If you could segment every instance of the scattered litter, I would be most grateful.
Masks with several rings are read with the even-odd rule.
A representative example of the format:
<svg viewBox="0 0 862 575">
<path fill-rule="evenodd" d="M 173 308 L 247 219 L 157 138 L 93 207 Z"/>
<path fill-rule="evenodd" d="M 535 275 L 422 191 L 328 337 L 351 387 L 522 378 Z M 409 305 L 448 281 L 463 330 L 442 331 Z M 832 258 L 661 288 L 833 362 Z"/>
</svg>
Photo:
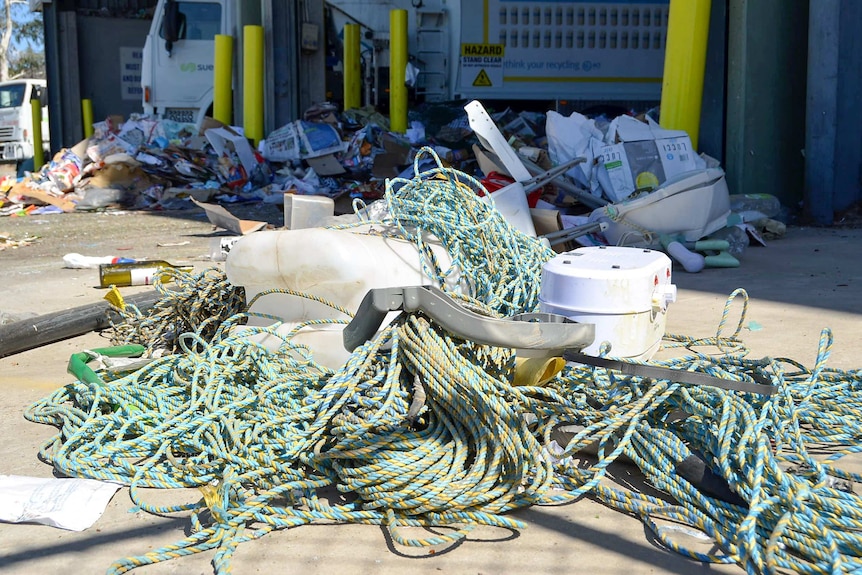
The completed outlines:
<svg viewBox="0 0 862 575">
<path fill-rule="evenodd" d="M 11 235 L 4 233 L 0 233 L 0 251 L 7 249 L 16 249 L 20 247 L 26 247 L 31 245 L 40 238 L 37 236 L 26 235 L 19 239 L 14 239 Z"/>
<path fill-rule="evenodd" d="M 786 232 L 786 224 L 771 218 L 765 218 L 753 221 L 750 225 L 760 235 L 759 242 L 765 245 L 764 239 L 772 240 L 779 239 L 785 236 Z"/>
<path fill-rule="evenodd" d="M 571 218 L 591 217 L 608 223 L 600 230 L 591 230 L 553 246 L 558 252 L 579 245 L 628 245 L 666 250 L 661 235 L 685 236 L 682 245 L 704 239 L 728 239 L 729 249 L 713 253 L 696 252 L 705 264 L 686 268 L 736 267 L 749 244 L 723 237 L 741 225 L 758 246 L 784 234 L 779 199 L 765 194 L 729 194 L 719 161 L 696 152 L 686 131 L 662 129 L 654 119 L 655 110 L 612 117 L 511 110 L 486 110 L 480 102 L 472 101 L 463 107 L 455 103 L 427 104 L 412 111 L 407 134 L 390 132 L 388 119 L 372 109 L 340 111 L 333 103 L 315 104 L 298 118 L 270 132 L 255 150 L 239 128 L 206 118 L 199 127 L 134 113 L 126 120 L 113 116 L 94 124 L 94 136 L 58 152 L 40 171 L 18 179 L 5 177 L 0 185 L 0 215 L 17 217 L 88 210 L 178 210 L 201 206 L 220 221 L 216 225 L 243 235 L 260 222 L 239 222 L 229 214 L 211 207 L 247 202 L 282 205 L 286 194 L 370 202 L 383 197 L 386 180 L 411 177 L 419 149 L 430 146 L 446 167 L 451 166 L 481 181 L 489 192 L 501 192 L 497 206 L 530 235 L 537 226 L 550 234 L 570 226 Z M 704 173 L 710 177 L 699 192 L 673 194 Z M 527 181 L 560 168 L 560 172 L 537 188 L 526 190 Z M 430 157 L 419 157 L 419 171 L 435 168 Z M 515 187 L 492 189 L 504 177 Z M 541 209 L 556 211 L 558 216 L 533 212 L 541 200 Z M 520 196 L 528 193 L 529 210 L 523 207 Z"/>
<path fill-rule="evenodd" d="M 700 531 L 680 525 L 661 525 L 660 529 L 665 532 L 677 532 L 696 539 L 704 541 L 712 541 L 712 538 L 708 535 Z"/>
</svg>

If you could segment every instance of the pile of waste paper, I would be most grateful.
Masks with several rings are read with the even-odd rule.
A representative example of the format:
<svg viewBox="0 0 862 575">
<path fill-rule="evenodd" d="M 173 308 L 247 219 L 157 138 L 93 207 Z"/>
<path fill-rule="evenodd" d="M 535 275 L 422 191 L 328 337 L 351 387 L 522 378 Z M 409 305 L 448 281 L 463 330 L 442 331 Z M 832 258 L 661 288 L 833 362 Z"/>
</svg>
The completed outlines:
<svg viewBox="0 0 862 575">
<path fill-rule="evenodd" d="M 696 151 L 685 131 L 662 129 L 649 114 L 587 117 L 579 113 L 486 111 L 479 102 L 426 104 L 410 112 L 408 130 L 403 134 L 390 131 L 388 119 L 371 108 L 342 111 L 330 103 L 315 105 L 294 121 L 273 130 L 255 149 L 239 128 L 208 119 L 200 126 L 135 114 L 127 120 L 111 117 L 94 125 L 93 136 L 59 152 L 37 172 L 17 179 L 8 176 L 0 181 L 0 215 L 115 209 L 177 210 L 205 203 L 265 202 L 283 205 L 286 195 L 372 200 L 382 198 L 387 180 L 434 167 L 434 160 L 426 156 L 421 165 L 412 166 L 418 150 L 430 146 L 441 163 L 475 176 L 502 210 L 514 200 L 521 223 L 511 223 L 535 236 L 573 228 L 585 230 L 552 244 L 555 250 L 564 251 L 578 245 L 635 245 L 666 250 L 689 272 L 708 267 L 733 267 L 752 240 L 760 244 L 785 232 L 778 219 L 783 209 L 775 196 L 731 194 L 718 161 Z M 340 207 L 348 212 L 350 201 Z"/>
</svg>

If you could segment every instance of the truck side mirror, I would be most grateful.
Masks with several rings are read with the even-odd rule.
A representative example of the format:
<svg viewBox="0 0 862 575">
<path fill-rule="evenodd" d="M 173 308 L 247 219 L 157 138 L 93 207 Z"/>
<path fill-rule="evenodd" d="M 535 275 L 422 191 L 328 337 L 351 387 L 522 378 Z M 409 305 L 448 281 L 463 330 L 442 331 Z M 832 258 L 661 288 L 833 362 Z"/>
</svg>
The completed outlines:
<svg viewBox="0 0 862 575">
<path fill-rule="evenodd" d="M 179 5 L 173 0 L 168 0 L 165 4 L 164 15 L 162 25 L 162 32 L 165 39 L 165 47 L 169 55 L 171 54 L 174 42 L 180 39 L 182 22 L 182 15 L 179 10 Z"/>
</svg>

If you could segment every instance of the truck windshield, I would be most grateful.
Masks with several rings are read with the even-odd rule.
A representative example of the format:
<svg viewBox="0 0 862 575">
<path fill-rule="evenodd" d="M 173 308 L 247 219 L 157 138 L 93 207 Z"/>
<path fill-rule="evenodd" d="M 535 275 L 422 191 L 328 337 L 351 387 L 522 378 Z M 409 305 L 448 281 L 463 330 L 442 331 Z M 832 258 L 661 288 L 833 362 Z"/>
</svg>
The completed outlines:
<svg viewBox="0 0 862 575">
<path fill-rule="evenodd" d="M 0 108 L 9 108 L 21 106 L 23 102 L 26 90 L 26 84 L 12 84 L 0 87 Z"/>
<path fill-rule="evenodd" d="M 220 33 L 221 25 L 221 5 L 216 2 L 181 2 L 177 2 L 180 21 L 178 40 L 188 39 L 193 40 L 213 40 L 215 36 Z M 159 35 L 165 39 L 163 19 Z"/>
</svg>

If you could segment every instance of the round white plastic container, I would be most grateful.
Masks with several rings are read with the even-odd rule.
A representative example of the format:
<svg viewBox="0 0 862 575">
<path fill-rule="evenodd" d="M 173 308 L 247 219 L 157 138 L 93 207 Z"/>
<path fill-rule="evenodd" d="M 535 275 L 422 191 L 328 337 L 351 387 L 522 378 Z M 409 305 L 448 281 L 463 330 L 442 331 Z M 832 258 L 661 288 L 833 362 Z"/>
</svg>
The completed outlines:
<svg viewBox="0 0 862 575">
<path fill-rule="evenodd" d="M 228 279 L 233 285 L 245 287 L 247 303 L 263 291 L 277 288 L 312 294 L 355 312 L 368 290 L 376 288 L 435 284 L 422 270 L 418 249 L 412 243 L 380 236 L 319 228 L 304 229 L 257 232 L 244 237 L 235 244 L 228 255 L 225 267 Z M 276 331 L 285 335 L 298 324 L 307 320 L 336 318 L 350 320 L 348 316 L 328 306 L 305 298 L 279 293 L 265 295 L 252 305 L 249 311 L 276 316 L 285 322 Z M 292 341 L 310 346 L 317 362 L 332 368 L 340 367 L 350 355 L 343 347 L 342 336 L 343 324 L 305 327 Z M 451 258 L 441 246 L 435 245 L 433 250 L 444 269 L 450 264 Z M 259 338 L 268 348 L 282 344 L 281 338 L 265 335 Z M 272 319 L 255 317 L 248 322 L 252 326 L 268 326 L 274 323 Z M 396 317 L 394 311 L 386 320 Z"/>
<path fill-rule="evenodd" d="M 583 354 L 596 355 L 602 342 L 607 341 L 611 344 L 610 356 L 638 359 L 648 359 L 657 351 L 665 330 L 667 306 L 676 299 L 676 287 L 671 282 L 671 260 L 662 252 L 638 248 L 603 246 L 582 248 L 556 256 L 543 266 L 540 300 L 540 311 L 559 314 L 579 322 L 595 324 L 596 336 L 593 344 L 584 349 Z"/>
</svg>

